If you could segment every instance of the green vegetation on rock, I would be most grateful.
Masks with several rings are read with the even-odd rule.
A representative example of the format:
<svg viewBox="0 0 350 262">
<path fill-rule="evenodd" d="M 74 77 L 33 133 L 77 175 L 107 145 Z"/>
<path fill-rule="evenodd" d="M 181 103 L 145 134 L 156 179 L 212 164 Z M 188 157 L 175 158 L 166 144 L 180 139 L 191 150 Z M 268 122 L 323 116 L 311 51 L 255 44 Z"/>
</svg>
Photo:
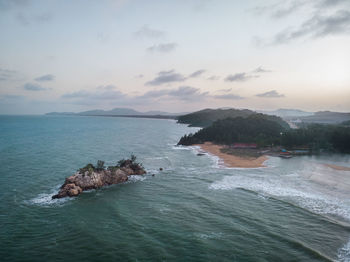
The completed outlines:
<svg viewBox="0 0 350 262">
<path fill-rule="evenodd" d="M 246 118 L 253 115 L 258 116 L 267 120 L 276 122 L 285 129 L 289 129 L 289 125 L 283 120 L 279 117 L 271 115 L 262 114 L 246 109 L 238 110 L 240 109 L 206 109 L 199 111 L 177 117 L 178 123 L 189 124 L 190 126 L 201 127 L 208 127 L 214 122 L 218 120 L 229 118 L 238 118 L 236 117 Z"/>
<path fill-rule="evenodd" d="M 320 150 L 335 151 L 345 153 L 350 153 L 350 127 L 339 125 L 329 125 L 311 124 L 299 129 L 284 129 L 276 121 L 267 120 L 263 115 L 252 115 L 245 118 L 240 117 L 223 119 L 215 121 L 211 126 L 203 128 L 196 133 L 183 136 L 178 143 L 180 145 L 189 145 L 207 142 L 207 141 L 222 144 L 247 143 L 255 143 L 260 147 L 275 145 L 280 145 L 288 149 L 299 148 L 307 148 L 317 153 Z"/>
</svg>

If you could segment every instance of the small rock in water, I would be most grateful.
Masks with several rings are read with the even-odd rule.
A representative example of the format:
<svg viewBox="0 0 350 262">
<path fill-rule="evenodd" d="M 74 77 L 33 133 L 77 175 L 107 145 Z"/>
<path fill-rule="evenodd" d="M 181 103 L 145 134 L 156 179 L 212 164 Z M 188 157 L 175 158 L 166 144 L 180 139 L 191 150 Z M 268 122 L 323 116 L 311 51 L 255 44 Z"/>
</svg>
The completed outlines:
<svg viewBox="0 0 350 262">
<path fill-rule="evenodd" d="M 152 176 L 155 176 L 155 174 L 152 174 Z"/>
<path fill-rule="evenodd" d="M 206 154 L 203 153 L 198 153 L 197 156 L 202 156 Z"/>
<path fill-rule="evenodd" d="M 159 168 L 160 171 L 163 171 L 163 168 Z"/>
<path fill-rule="evenodd" d="M 119 161 L 117 166 L 111 166 L 107 169 L 103 167 L 104 161 L 98 161 L 97 169 L 91 164 L 89 164 L 85 167 L 80 169 L 73 175 L 67 178 L 57 194 L 51 197 L 53 199 L 67 197 L 73 197 L 78 195 L 84 191 L 87 190 L 100 188 L 104 186 L 126 182 L 131 175 L 142 175 L 146 173 L 146 172 L 142 165 L 136 162 L 135 161 L 136 157 L 132 156 L 131 159 L 123 160 Z"/>
</svg>

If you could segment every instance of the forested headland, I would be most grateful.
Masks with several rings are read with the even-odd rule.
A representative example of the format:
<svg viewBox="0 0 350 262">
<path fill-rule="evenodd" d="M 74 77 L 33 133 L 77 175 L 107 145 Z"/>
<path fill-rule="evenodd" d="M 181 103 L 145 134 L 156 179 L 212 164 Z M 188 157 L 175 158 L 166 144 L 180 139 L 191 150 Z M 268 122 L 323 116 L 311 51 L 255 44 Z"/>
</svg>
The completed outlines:
<svg viewBox="0 0 350 262">
<path fill-rule="evenodd" d="M 214 121 L 211 125 L 207 126 L 195 133 L 183 136 L 178 143 L 180 145 L 189 145 L 198 144 L 206 142 L 229 145 L 236 143 L 256 143 L 258 147 L 281 146 L 288 149 L 303 148 L 307 148 L 313 152 L 319 152 L 324 150 L 332 152 L 350 153 L 350 127 L 342 125 L 332 125 L 310 124 L 298 129 L 293 129 L 287 128 L 278 122 L 267 118 L 262 114 L 253 114 L 246 117 L 230 117 Z"/>
</svg>

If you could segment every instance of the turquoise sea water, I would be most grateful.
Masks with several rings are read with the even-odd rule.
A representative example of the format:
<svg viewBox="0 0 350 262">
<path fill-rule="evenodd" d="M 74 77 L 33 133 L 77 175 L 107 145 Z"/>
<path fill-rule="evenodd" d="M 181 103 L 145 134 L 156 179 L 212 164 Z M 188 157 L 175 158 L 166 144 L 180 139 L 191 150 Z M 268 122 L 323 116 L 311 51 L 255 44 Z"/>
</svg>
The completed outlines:
<svg viewBox="0 0 350 262">
<path fill-rule="evenodd" d="M 0 116 L 0 261 L 350 261 L 350 195 L 346 186 L 321 183 L 319 177 L 332 176 L 339 178 L 350 176 L 350 172 L 332 170 L 322 164 L 329 163 L 350 166 L 349 157 L 340 155 L 330 156 L 304 157 L 289 159 L 270 158 L 267 162 L 268 168 L 252 169 L 224 169 L 214 156 L 196 156 L 196 149 L 173 146 L 183 134 L 197 130 L 168 120 L 101 117 Z M 132 177 L 129 182 L 83 193 L 78 198 L 50 200 L 65 178 L 87 163 L 103 159 L 108 165 L 128 156 L 132 153 L 136 154 L 148 171 L 148 175 Z"/>
</svg>

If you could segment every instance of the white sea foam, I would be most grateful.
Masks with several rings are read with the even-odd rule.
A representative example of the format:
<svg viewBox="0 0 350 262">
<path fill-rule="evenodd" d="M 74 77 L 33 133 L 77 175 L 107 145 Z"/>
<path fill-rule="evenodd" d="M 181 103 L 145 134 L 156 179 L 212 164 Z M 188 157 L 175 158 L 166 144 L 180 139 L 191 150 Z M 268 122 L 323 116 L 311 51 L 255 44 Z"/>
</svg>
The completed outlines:
<svg viewBox="0 0 350 262">
<path fill-rule="evenodd" d="M 172 149 L 177 150 L 191 150 L 191 148 L 187 146 L 177 145 L 172 145 Z"/>
<path fill-rule="evenodd" d="M 145 176 L 139 175 L 130 175 L 128 179 L 128 182 L 134 182 L 143 181 L 147 178 Z"/>
<path fill-rule="evenodd" d="M 27 204 L 32 205 L 36 205 L 44 207 L 51 207 L 59 205 L 61 205 L 66 202 L 72 199 L 73 198 L 68 198 L 52 199 L 52 196 L 56 194 L 58 192 L 59 188 L 59 186 L 57 186 L 50 192 L 52 193 L 42 193 L 38 195 L 38 196 L 32 199 L 24 201 Z"/>
<path fill-rule="evenodd" d="M 350 239 L 349 242 L 343 246 L 343 247 L 338 250 L 337 259 L 338 262 L 350 262 Z"/>
<path fill-rule="evenodd" d="M 206 240 L 207 239 L 221 239 L 223 237 L 223 233 L 219 232 L 218 233 L 214 232 L 209 232 L 211 233 L 194 233 L 194 236 L 198 238 Z"/>
<path fill-rule="evenodd" d="M 217 190 L 229 190 L 241 188 L 253 191 L 263 195 L 272 196 L 291 202 L 311 211 L 318 214 L 329 215 L 342 218 L 349 222 L 350 220 L 350 205 L 341 199 L 324 194 L 311 189 L 311 186 L 304 181 L 295 179 L 295 174 L 292 174 L 291 180 L 282 180 L 281 177 L 274 177 L 270 175 L 267 177 L 263 174 L 257 175 L 245 174 L 242 176 L 226 176 L 220 181 L 215 182 L 209 186 L 210 189 Z"/>
</svg>

